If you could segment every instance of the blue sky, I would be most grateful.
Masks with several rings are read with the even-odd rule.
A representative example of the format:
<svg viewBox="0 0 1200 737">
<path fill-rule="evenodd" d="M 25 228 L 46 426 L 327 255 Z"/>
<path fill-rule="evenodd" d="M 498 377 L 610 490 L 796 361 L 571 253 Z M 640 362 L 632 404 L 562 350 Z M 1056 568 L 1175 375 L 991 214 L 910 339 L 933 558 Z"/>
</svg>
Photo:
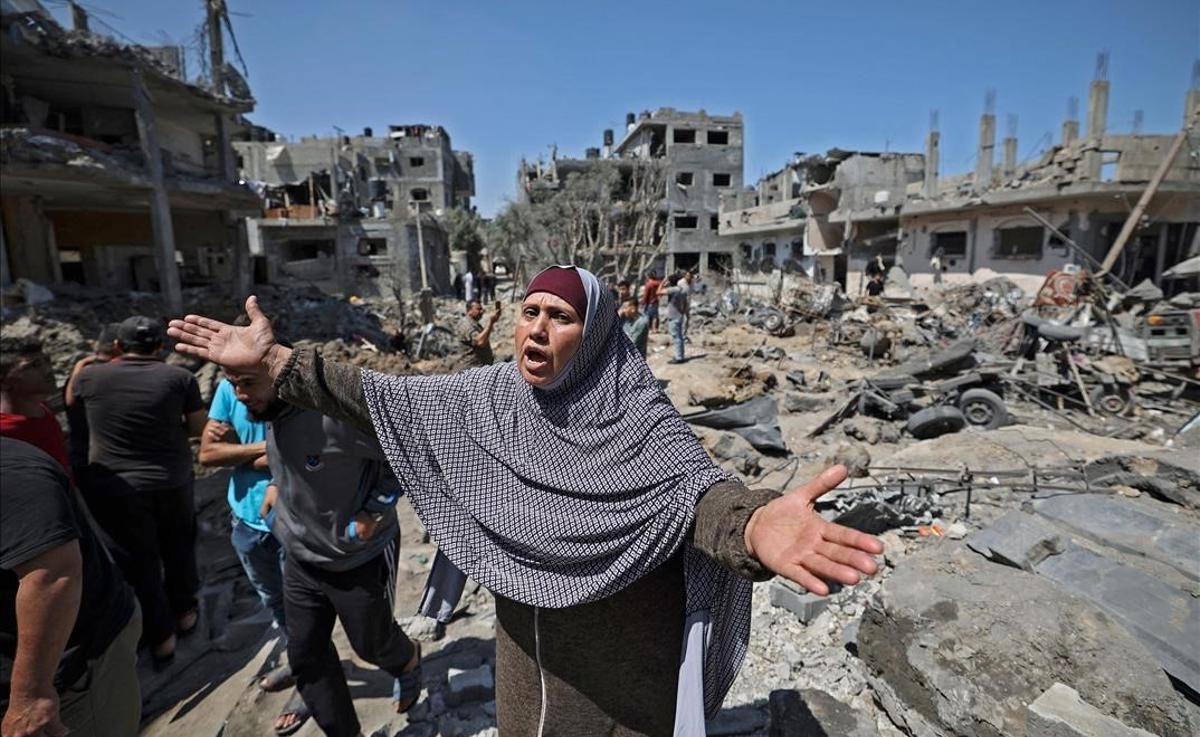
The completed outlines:
<svg viewBox="0 0 1200 737">
<path fill-rule="evenodd" d="M 1109 130 L 1129 130 L 1136 110 L 1144 111 L 1144 132 L 1172 132 L 1180 126 L 1192 64 L 1200 55 L 1200 0 L 1017 0 L 983 3 L 966 0 L 715 2 L 625 2 L 490 0 L 414 2 L 301 0 L 227 0 L 258 105 L 252 119 L 288 136 L 332 133 L 334 125 L 353 132 L 395 123 L 438 122 L 450 131 L 455 147 L 475 153 L 479 211 L 489 216 L 513 194 L 517 161 L 548 154 L 552 143 L 565 155 L 581 155 L 585 146 L 599 146 L 603 128 L 621 129 L 625 112 L 666 107 L 745 116 L 747 184 L 784 163 L 794 151 L 821 152 L 831 147 L 922 151 L 931 109 L 939 109 L 943 175 L 972 168 L 978 121 L 987 87 L 995 88 L 999 137 L 1004 135 L 1007 114 L 1019 114 L 1019 156 L 1033 156 L 1051 135 L 1057 137 L 1069 95 L 1078 96 L 1082 116 L 1098 50 L 1110 51 Z M 95 18 L 141 43 L 191 43 L 203 15 L 203 0 L 83 0 Z M 65 20 L 64 2 L 46 3 Z"/>
</svg>

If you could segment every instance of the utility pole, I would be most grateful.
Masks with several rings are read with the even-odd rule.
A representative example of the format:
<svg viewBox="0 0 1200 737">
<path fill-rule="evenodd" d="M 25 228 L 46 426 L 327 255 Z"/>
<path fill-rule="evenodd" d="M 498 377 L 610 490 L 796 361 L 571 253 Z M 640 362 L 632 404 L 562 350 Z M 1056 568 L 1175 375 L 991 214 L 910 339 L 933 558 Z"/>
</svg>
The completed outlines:
<svg viewBox="0 0 1200 737">
<path fill-rule="evenodd" d="M 219 96 L 223 96 L 223 68 L 224 64 L 223 37 L 221 26 L 222 18 L 226 10 L 223 0 L 204 0 L 206 12 L 209 50 L 210 54 L 210 89 Z"/>
<path fill-rule="evenodd" d="M 183 307 L 170 204 L 163 180 L 162 154 L 158 144 L 156 128 L 156 119 L 152 100 L 139 67 L 135 66 L 131 74 L 131 83 L 135 106 L 135 116 L 142 153 L 145 160 L 147 173 L 152 184 L 150 199 L 151 223 L 159 285 L 165 303 L 171 314 L 181 314 Z"/>
<path fill-rule="evenodd" d="M 433 322 L 434 310 L 432 299 L 432 293 L 429 287 L 425 249 L 423 243 L 423 235 L 421 211 L 421 202 L 415 200 L 410 202 L 415 210 L 417 237 L 418 235 L 418 253 L 422 288 L 419 295 L 418 304 L 422 322 L 428 324 Z"/>
</svg>

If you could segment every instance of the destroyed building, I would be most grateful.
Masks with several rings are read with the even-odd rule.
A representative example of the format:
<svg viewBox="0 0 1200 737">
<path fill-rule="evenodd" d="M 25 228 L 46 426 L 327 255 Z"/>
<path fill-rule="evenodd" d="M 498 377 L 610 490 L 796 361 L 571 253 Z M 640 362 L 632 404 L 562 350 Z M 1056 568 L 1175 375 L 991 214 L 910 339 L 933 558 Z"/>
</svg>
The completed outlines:
<svg viewBox="0 0 1200 737">
<path fill-rule="evenodd" d="M 663 245 L 654 267 L 668 272 L 687 269 L 699 270 L 701 274 L 728 272 L 733 266 L 732 249 L 719 235 L 717 215 L 722 194 L 743 187 L 743 124 L 740 112 L 729 116 L 710 115 L 704 111 L 686 112 L 662 107 L 654 112 L 627 113 L 624 136 L 618 141 L 611 130 L 604 131 L 603 148 L 588 148 L 584 159 L 552 156 L 550 164 L 521 162 L 518 173 L 517 201 L 535 202 L 562 188 L 569 177 L 609 161 L 615 164 L 625 177 L 638 161 L 662 164 L 665 184 L 661 207 L 660 227 Z"/>
<path fill-rule="evenodd" d="M 168 303 L 179 309 L 181 285 L 231 284 L 236 290 L 248 272 L 240 262 L 238 218 L 258 210 L 258 197 L 238 183 L 228 140 L 255 105 L 247 87 L 229 66 L 204 88 L 183 78 L 177 48 L 153 49 L 119 43 L 90 31 L 82 8 L 75 15 L 76 29 L 64 29 L 34 0 L 3 4 L 2 28 L 3 102 L 0 132 L 0 183 L 3 218 L 0 284 L 23 278 L 42 285 L 68 282 L 119 290 L 162 291 Z"/>
<path fill-rule="evenodd" d="M 1146 279 L 1158 282 L 1166 269 L 1200 251 L 1200 163 L 1192 153 L 1179 154 L 1182 134 L 1113 133 L 1107 129 L 1108 85 L 1105 58 L 1091 87 L 1085 133 L 1073 114 L 1064 122 L 1061 139 L 1034 161 L 1017 161 L 1016 120 L 1011 117 L 1000 160 L 995 155 L 996 122 L 991 94 L 981 119 L 975 170 L 946 177 L 939 172 L 940 131 L 930 130 L 925 154 L 829 151 L 825 156 L 798 156 L 787 166 L 759 182 L 757 189 L 732 192 L 722 199 L 721 236 L 737 249 L 743 266 L 768 271 L 778 266 L 803 272 L 819 281 L 836 281 L 852 292 L 860 287 L 867 264 L 878 259 L 887 267 L 901 264 L 917 284 L 932 282 L 931 258 L 938 254 L 946 281 L 964 280 L 982 269 L 1004 274 L 1035 288 L 1049 271 L 1067 268 L 1097 269 L 1118 239 L 1129 238 L 1128 245 L 1114 255 L 1113 274 L 1129 286 Z M 1200 80 L 1197 76 L 1187 94 L 1185 127 L 1200 108 Z M 1143 196 L 1148 198 L 1136 231 L 1120 235 L 1134 205 Z"/>
<path fill-rule="evenodd" d="M 438 220 L 450 208 L 469 209 L 474 190 L 473 156 L 467 152 L 453 150 L 449 133 L 437 125 L 392 125 L 386 136 L 376 136 L 371 128 L 364 128 L 361 136 L 313 137 L 290 143 L 260 129 L 234 144 L 241 174 L 264 198 L 262 216 L 247 220 L 247 234 L 257 280 L 273 283 L 306 282 L 330 291 L 364 295 L 393 294 L 401 290 L 419 290 L 427 286 L 441 295 L 450 292 L 450 257 L 447 233 Z"/>
</svg>

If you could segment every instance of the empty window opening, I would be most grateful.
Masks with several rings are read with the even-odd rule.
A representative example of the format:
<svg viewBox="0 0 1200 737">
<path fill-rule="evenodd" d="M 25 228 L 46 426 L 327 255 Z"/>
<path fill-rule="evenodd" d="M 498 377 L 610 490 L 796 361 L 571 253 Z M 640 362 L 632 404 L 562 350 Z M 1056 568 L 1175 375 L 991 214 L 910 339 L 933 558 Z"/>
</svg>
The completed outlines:
<svg viewBox="0 0 1200 737">
<path fill-rule="evenodd" d="M 377 171 L 388 170 L 391 168 L 392 164 L 391 159 L 387 157 L 376 157 L 374 160 L 375 167 Z"/>
<path fill-rule="evenodd" d="M 934 256 L 940 251 L 943 258 L 961 258 L 966 256 L 967 242 L 967 231 L 946 231 L 932 234 L 930 257 Z"/>
<path fill-rule="evenodd" d="M 429 198 L 428 190 L 421 188 L 415 188 L 410 191 L 410 199 L 413 201 L 427 201 Z"/>
<path fill-rule="evenodd" d="M 728 131 L 720 130 L 709 130 L 707 133 L 707 143 L 713 145 L 728 145 L 729 141 L 729 135 Z"/>
<path fill-rule="evenodd" d="M 720 220 L 719 215 L 714 214 L 710 216 L 710 229 L 715 232 L 719 230 L 719 226 Z"/>
<path fill-rule="evenodd" d="M 681 230 L 695 230 L 698 226 L 698 216 L 694 215 L 676 215 L 674 218 L 674 228 Z"/>
<path fill-rule="evenodd" d="M 385 255 L 388 251 L 386 238 L 369 238 L 365 237 L 359 239 L 358 246 L 358 253 L 362 256 L 374 256 Z"/>
<path fill-rule="evenodd" d="M 712 184 L 716 187 L 726 187 L 731 186 L 732 175 L 728 173 L 714 173 L 712 176 Z"/>
<path fill-rule="evenodd" d="M 694 172 L 678 172 L 676 175 L 676 182 L 681 185 L 690 186 L 694 183 Z"/>
<path fill-rule="evenodd" d="M 1118 172 L 1118 167 L 1120 152 L 1114 151 L 1102 151 L 1101 156 L 1100 181 L 1116 181 Z"/>
<path fill-rule="evenodd" d="M 676 128 L 673 132 L 673 143 L 695 144 L 696 140 L 696 132 L 694 129 Z"/>
<path fill-rule="evenodd" d="M 286 242 L 281 250 L 285 261 L 297 261 L 310 260 L 324 257 L 331 258 L 334 253 L 335 245 L 333 240 L 296 240 Z"/>
<path fill-rule="evenodd" d="M 1039 226 L 1023 226 L 996 230 L 995 257 L 1003 259 L 1020 260 L 1034 260 L 1041 259 L 1043 254 L 1043 228 Z"/>
<path fill-rule="evenodd" d="M 425 166 L 425 159 L 422 157 L 409 157 L 409 164 L 411 167 L 418 168 Z"/>
<path fill-rule="evenodd" d="M 697 252 L 679 252 L 674 254 L 674 266 L 677 271 L 691 271 L 695 272 L 699 269 L 701 253 Z"/>
</svg>

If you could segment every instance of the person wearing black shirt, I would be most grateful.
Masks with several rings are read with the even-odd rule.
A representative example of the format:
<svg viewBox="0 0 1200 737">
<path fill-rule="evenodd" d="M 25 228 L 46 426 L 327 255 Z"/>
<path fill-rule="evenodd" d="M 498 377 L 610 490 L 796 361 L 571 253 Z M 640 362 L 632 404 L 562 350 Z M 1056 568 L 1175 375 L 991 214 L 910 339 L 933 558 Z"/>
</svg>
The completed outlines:
<svg viewBox="0 0 1200 737">
<path fill-rule="evenodd" d="M 158 357 L 163 337 L 161 322 L 135 315 L 120 324 L 116 341 L 123 354 L 111 361 L 84 367 L 74 378 L 69 404 L 83 403 L 90 434 L 84 498 L 99 525 L 112 539 L 114 557 L 136 592 L 145 620 L 144 640 L 160 666 L 174 655 L 177 631 L 186 634 L 195 628 L 198 617 L 196 594 L 199 584 L 195 554 L 196 527 L 193 494 L 193 460 L 188 438 L 198 436 L 208 420 L 195 377 L 185 369 L 166 364 Z"/>
<path fill-rule="evenodd" d="M 867 295 L 871 297 L 876 297 L 882 295 L 884 291 L 884 281 L 883 274 L 879 272 L 876 272 L 866 286 Z"/>
<path fill-rule="evenodd" d="M 132 593 L 98 538 L 62 466 L 43 451 L 23 441 L 0 436 L 0 657 L 7 661 L 3 670 L 11 672 L 11 683 L 0 685 L 0 708 L 4 709 L 3 735 L 64 735 L 68 729 L 74 734 L 102 737 L 129 737 L 137 733 L 140 719 L 140 694 L 136 671 L 136 649 L 142 621 Z"/>
</svg>

